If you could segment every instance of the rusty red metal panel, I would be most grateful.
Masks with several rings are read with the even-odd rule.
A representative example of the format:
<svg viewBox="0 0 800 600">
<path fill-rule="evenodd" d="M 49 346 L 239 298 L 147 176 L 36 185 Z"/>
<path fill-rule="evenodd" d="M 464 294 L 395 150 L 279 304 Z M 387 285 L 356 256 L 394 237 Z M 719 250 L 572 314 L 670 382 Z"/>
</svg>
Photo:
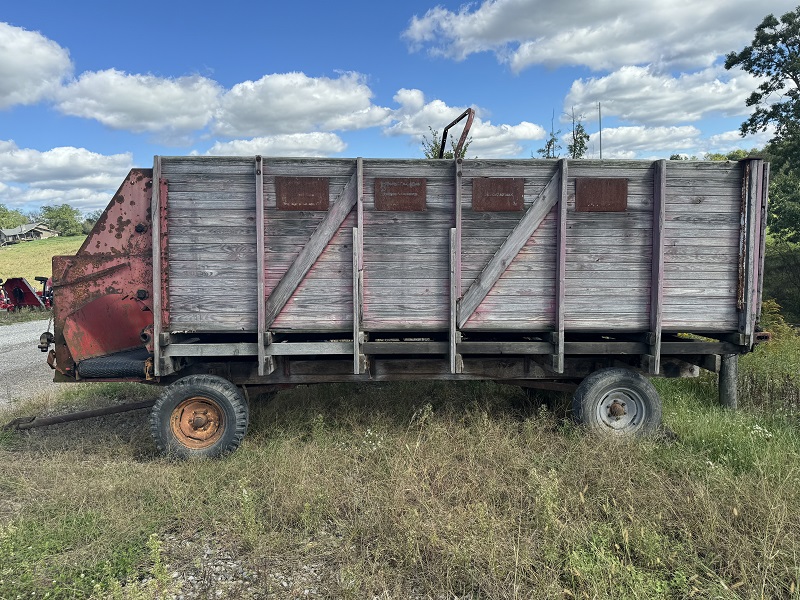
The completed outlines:
<svg viewBox="0 0 800 600">
<path fill-rule="evenodd" d="M 74 361 L 79 362 L 88 358 L 110 355 L 117 352 L 143 347 L 141 333 L 147 328 L 152 326 L 152 313 L 144 302 L 135 297 L 122 294 L 109 294 L 95 299 L 69 315 L 64 322 L 63 335 Z"/>
<path fill-rule="evenodd" d="M 478 212 L 514 212 L 524 210 L 524 178 L 500 178 L 482 177 L 472 179 L 472 210 Z"/>
<path fill-rule="evenodd" d="M 624 212 L 627 208 L 628 180 L 624 178 L 576 178 L 575 211 L 580 212 Z"/>
<path fill-rule="evenodd" d="M 132 169 L 98 220 L 77 254 L 123 253 L 137 255 L 152 248 L 149 232 L 150 222 L 150 199 L 152 195 L 152 169 L 138 169 Z"/>
<path fill-rule="evenodd" d="M 420 212 L 426 210 L 426 178 L 374 178 L 374 195 L 376 211 L 399 211 Z"/>
<path fill-rule="evenodd" d="M 71 373 L 75 361 L 64 335 L 68 319 L 74 324 L 81 310 L 101 298 L 108 297 L 100 303 L 134 302 L 140 309 L 135 321 L 115 321 L 114 327 L 100 328 L 97 334 L 103 341 L 97 343 L 109 353 L 130 348 L 130 341 L 141 334 L 142 322 L 152 324 L 152 243 L 150 205 L 153 181 L 151 169 L 132 169 L 78 252 L 73 256 L 57 256 L 53 258 L 54 320 L 56 365 L 61 373 Z M 86 349 L 73 337 L 78 356 L 86 356 Z"/>
<path fill-rule="evenodd" d="M 309 211 L 327 211 L 329 207 L 329 179 L 325 177 L 300 177 L 276 176 L 275 181 L 277 209 L 282 210 Z"/>
</svg>

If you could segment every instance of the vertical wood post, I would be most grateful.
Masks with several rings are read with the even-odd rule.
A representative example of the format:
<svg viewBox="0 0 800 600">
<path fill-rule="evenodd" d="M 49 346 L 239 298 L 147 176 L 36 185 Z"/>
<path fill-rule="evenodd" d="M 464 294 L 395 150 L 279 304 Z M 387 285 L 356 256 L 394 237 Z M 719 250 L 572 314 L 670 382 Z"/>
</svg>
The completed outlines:
<svg viewBox="0 0 800 600">
<path fill-rule="evenodd" d="M 557 211 L 556 250 L 555 295 L 555 327 L 553 343 L 555 352 L 552 356 L 552 368 L 557 373 L 564 373 L 564 353 L 565 313 L 565 289 L 567 218 L 568 172 L 567 159 L 559 159 L 559 181 Z"/>
<path fill-rule="evenodd" d="M 361 344 L 366 340 L 361 328 L 363 315 L 363 187 L 363 159 L 358 157 L 356 166 L 357 188 L 356 208 L 357 218 L 357 227 L 353 228 L 353 312 L 354 374 L 358 375 L 366 371 L 366 356 L 361 353 Z"/>
<path fill-rule="evenodd" d="M 721 405 L 726 408 L 734 410 L 738 408 L 738 390 L 737 386 L 738 372 L 738 354 L 726 354 L 721 356 L 721 361 L 718 379 L 719 399 Z"/>
<path fill-rule="evenodd" d="M 161 320 L 162 310 L 161 257 L 160 181 L 161 177 L 161 156 L 154 157 L 151 209 L 152 255 L 153 287 L 153 297 L 154 335 L 154 373 L 156 377 L 162 375 L 162 351 L 161 347 L 162 341 L 162 324 Z"/>
<path fill-rule="evenodd" d="M 257 274 L 257 307 L 258 375 L 262 376 L 272 373 L 274 369 L 274 358 L 266 355 L 266 346 L 270 340 L 266 330 L 266 323 L 265 272 L 266 266 L 265 237 L 266 215 L 263 190 L 263 161 L 261 155 L 255 157 L 254 172 L 255 177 L 256 223 L 256 252 Z"/>
<path fill-rule="evenodd" d="M 458 292 L 456 267 L 457 257 L 457 229 L 453 227 L 450 231 L 450 319 L 449 343 L 450 371 L 453 374 L 463 373 L 463 360 L 460 354 L 457 352 L 458 344 L 461 340 L 461 334 L 457 327 L 457 322 Z"/>
<path fill-rule="evenodd" d="M 660 373 L 663 303 L 664 271 L 664 235 L 666 188 L 666 160 L 659 160 L 654 163 L 653 213 L 652 226 L 652 246 L 651 289 L 649 324 L 650 328 L 650 353 L 645 356 L 646 367 L 649 373 L 656 375 Z"/>
</svg>

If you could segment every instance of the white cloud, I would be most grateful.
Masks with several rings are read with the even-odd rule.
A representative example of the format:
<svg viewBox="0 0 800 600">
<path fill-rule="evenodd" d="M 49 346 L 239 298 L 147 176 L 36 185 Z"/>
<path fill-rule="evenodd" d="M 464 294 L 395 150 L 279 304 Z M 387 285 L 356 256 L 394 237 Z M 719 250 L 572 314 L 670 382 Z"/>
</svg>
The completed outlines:
<svg viewBox="0 0 800 600">
<path fill-rule="evenodd" d="M 604 128 L 602 132 L 602 146 L 603 158 L 632 158 L 655 155 L 667 155 L 695 148 L 700 141 L 701 131 L 693 126 L 653 127 L 633 126 L 630 127 Z M 590 134 L 589 146 L 594 149 L 593 155 L 599 154 L 599 133 Z"/>
<path fill-rule="evenodd" d="M 0 21 L 0 108 L 6 108 L 20 104 L 33 104 L 49 96 L 57 90 L 62 80 L 70 75 L 72 67 L 68 51 L 39 33 L 26 30 Z"/>
<path fill-rule="evenodd" d="M 299 72 L 266 75 L 257 81 L 246 81 L 235 85 L 223 97 L 213 130 L 217 134 L 228 137 L 269 135 L 315 131 L 352 130 L 376 126 L 386 123 L 390 113 L 389 109 L 374 105 L 371 101 L 373 94 L 362 75 L 355 73 L 344 73 L 335 79 L 324 77 L 313 78 Z"/>
<path fill-rule="evenodd" d="M 704 151 L 726 153 L 738 149 L 750 150 L 755 148 L 760 149 L 764 147 L 772 138 L 775 134 L 775 130 L 774 126 L 770 126 L 767 131 L 742 137 L 739 130 L 728 131 L 710 136 L 706 142 L 706 147 Z"/>
<path fill-rule="evenodd" d="M 86 72 L 60 91 L 57 109 L 66 114 L 93 119 L 111 128 L 140 132 L 160 133 L 168 136 L 176 132 L 188 132 L 204 128 L 212 117 L 217 107 L 222 89 L 215 81 L 199 76 L 187 76 L 171 79 L 161 78 L 147 74 L 129 74 L 113 69 L 95 72 Z"/>
<path fill-rule="evenodd" d="M 105 206 L 132 166 L 133 159 L 131 153 L 104 155 L 73 147 L 58 147 L 44 152 L 27 148 L 20 148 L 12 141 L 0 141 L 0 203 L 10 207 L 27 209 L 44 204 L 69 203 L 81 209 L 99 208 Z"/>
<path fill-rule="evenodd" d="M 764 17 L 764 5 L 723 0 L 674 0 L 670 2 L 642 2 L 638 0 L 597 0 L 589 3 L 578 0 L 555 2 L 544 0 L 484 0 L 480 5 L 466 4 L 456 12 L 437 6 L 421 17 L 415 15 L 403 35 L 413 50 L 427 49 L 430 54 L 461 60 L 476 52 L 493 51 L 501 62 L 506 63 L 516 72 L 536 64 L 553 68 L 565 65 L 583 65 L 593 69 L 612 70 L 625 65 L 654 63 L 679 68 L 709 67 L 719 55 L 740 47 L 752 39 L 754 26 Z M 794 0 L 773 0 L 770 9 L 776 14 L 794 8 Z"/>
<path fill-rule="evenodd" d="M 436 128 L 441 136 L 444 127 L 462 113 L 466 107 L 452 107 L 437 99 L 426 103 L 423 92 L 416 89 L 400 89 L 393 98 L 401 106 L 393 113 L 393 124 L 383 129 L 387 135 L 408 135 L 421 142 L 423 136 L 431 137 L 429 127 Z M 541 126 L 524 121 L 516 125 L 494 125 L 488 120 L 484 121 L 480 116 L 482 109 L 478 110 L 469 134 L 472 139 L 468 152 L 468 156 L 478 156 L 482 158 L 519 156 L 523 151 L 525 143 L 545 138 L 545 131 Z M 462 121 L 449 132 L 449 137 L 457 141 L 461 134 L 465 121 Z"/>
<path fill-rule="evenodd" d="M 714 67 L 690 74 L 684 73 L 677 77 L 657 72 L 651 67 L 626 66 L 605 77 L 574 81 L 564 101 L 565 110 L 575 107 L 576 113 L 584 113 L 590 118 L 595 114 L 597 101 L 601 101 L 604 115 L 613 115 L 632 123 L 652 125 L 693 122 L 697 121 L 712 113 L 733 116 L 749 114 L 749 108 L 745 106 L 745 100 L 759 84 L 758 79 L 740 71 L 727 72 L 722 67 Z"/>
<path fill-rule="evenodd" d="M 336 134 L 320 132 L 312 133 L 284 134 L 279 135 L 260 137 L 247 140 L 237 140 L 215 143 L 206 154 L 220 156 L 237 156 L 241 155 L 250 156 L 254 155 L 307 157 L 328 156 L 344 151 L 347 145 Z"/>
</svg>

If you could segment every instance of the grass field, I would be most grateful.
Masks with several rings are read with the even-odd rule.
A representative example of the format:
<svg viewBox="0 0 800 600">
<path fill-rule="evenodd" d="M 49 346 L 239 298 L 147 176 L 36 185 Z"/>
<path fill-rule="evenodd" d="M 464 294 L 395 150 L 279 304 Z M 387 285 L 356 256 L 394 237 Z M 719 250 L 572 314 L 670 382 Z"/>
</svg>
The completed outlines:
<svg viewBox="0 0 800 600">
<path fill-rule="evenodd" d="M 4 280 L 11 277 L 25 277 L 32 285 L 36 285 L 35 276 L 50 277 L 52 274 L 52 257 L 56 255 L 66 255 L 75 254 L 85 239 L 85 236 L 73 236 L 71 237 L 58 237 L 32 241 L 16 244 L 0 248 L 0 277 Z"/>
<path fill-rule="evenodd" d="M 4 280 L 13 277 L 24 277 L 37 290 L 41 290 L 41 286 L 34 277 L 50 277 L 52 273 L 52 257 L 58 255 L 66 255 L 75 254 L 85 239 L 85 236 L 72 236 L 70 237 L 57 237 L 20 243 L 0 248 L 0 279 Z M 0 326 L 15 323 L 46 318 L 48 314 L 36 309 L 32 309 L 10 313 L 6 311 L 0 311 Z"/>
<path fill-rule="evenodd" d="M 800 406 L 799 401 L 800 341 L 790 333 L 741 360 L 742 411 L 729 412 L 717 407 L 715 378 L 656 381 L 664 400 L 664 420 L 674 437 L 616 442 L 592 437 L 563 418 L 562 411 L 531 413 L 518 408 L 524 396 L 518 389 L 487 383 L 451 384 L 333 385 L 295 388 L 253 408 L 250 431 L 239 451 L 223 460 L 178 463 L 156 456 L 143 412 L 0 437 L 0 598 L 169 598 L 186 592 L 186 574 L 192 574 L 201 598 L 784 598 L 800 598 Z M 133 385 L 96 384 L 69 388 L 66 394 L 4 412 L 0 422 L 18 414 L 104 404 L 150 396 L 157 390 Z M 208 556 L 222 551 L 239 563 L 246 582 L 219 580 Z"/>
</svg>

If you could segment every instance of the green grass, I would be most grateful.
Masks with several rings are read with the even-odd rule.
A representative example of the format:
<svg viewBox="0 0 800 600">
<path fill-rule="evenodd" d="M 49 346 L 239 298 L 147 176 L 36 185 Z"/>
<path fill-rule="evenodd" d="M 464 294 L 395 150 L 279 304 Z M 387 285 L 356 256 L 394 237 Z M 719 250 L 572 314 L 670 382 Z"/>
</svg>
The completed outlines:
<svg viewBox="0 0 800 600">
<path fill-rule="evenodd" d="M 41 290 L 41 284 L 36 281 L 35 277 L 50 277 L 52 273 L 52 257 L 58 255 L 74 255 L 85 240 L 85 236 L 72 236 L 70 237 L 57 237 L 20 243 L 0 248 L 0 279 L 4 280 L 13 277 L 23 277 L 37 290 Z M 25 309 L 11 313 L 4 311 L 0 311 L 0 326 L 50 317 L 50 312 L 36 309 Z"/>
<path fill-rule="evenodd" d="M 781 370 L 772 363 L 800 355 L 800 341 L 791 336 L 742 360 L 742 381 L 760 377 L 759 393 L 742 399 L 743 409 L 734 413 L 717 407 L 714 378 L 656 381 L 665 401 L 664 418 L 676 439 L 613 441 L 592 437 L 560 416 L 547 412 L 527 415 L 516 407 L 524 396 L 518 389 L 486 383 L 457 384 L 433 383 L 299 387 L 253 407 L 250 432 L 238 452 L 222 460 L 177 463 L 154 455 L 145 411 L 0 438 L 0 596 L 158 598 L 181 592 L 168 574 L 202 568 L 202 555 L 184 548 L 198 538 L 223 546 L 242 560 L 258 582 L 259 597 L 300 598 L 269 579 L 275 571 L 302 572 L 302 565 L 313 564 L 322 575 L 318 586 L 330 598 L 690 598 L 797 598 L 800 573 L 800 409 L 769 396 L 769 379 Z M 144 386 L 93 384 L 70 387 L 66 395 L 38 400 L 35 412 L 140 399 L 158 391 Z M 239 598 L 245 591 L 208 584 L 207 596 Z M 26 411 L 18 405 L 0 421 Z"/>
<path fill-rule="evenodd" d="M 57 237 L 20 243 L 0 248 L 0 276 L 3 280 L 13 277 L 23 277 L 36 287 L 35 276 L 48 277 L 52 276 L 52 257 L 58 255 L 70 255 L 75 254 L 85 239 L 85 236 L 73 236 L 69 237 Z"/>
</svg>

